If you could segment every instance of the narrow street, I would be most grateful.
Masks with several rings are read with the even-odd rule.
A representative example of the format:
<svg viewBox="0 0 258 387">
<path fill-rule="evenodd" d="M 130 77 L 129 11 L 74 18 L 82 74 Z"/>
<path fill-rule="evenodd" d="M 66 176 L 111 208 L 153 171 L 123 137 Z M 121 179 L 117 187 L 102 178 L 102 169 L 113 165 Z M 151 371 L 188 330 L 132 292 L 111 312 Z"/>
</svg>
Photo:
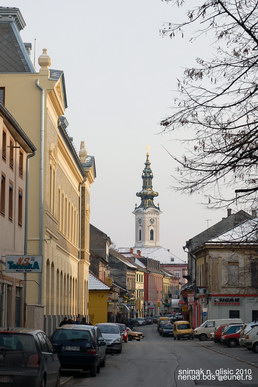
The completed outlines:
<svg viewBox="0 0 258 387">
<path fill-rule="evenodd" d="M 157 333 L 156 324 L 147 326 L 136 329 L 144 332 L 145 338 L 139 342 L 134 341 L 124 344 L 122 354 L 108 355 L 106 367 L 101 369 L 100 373 L 96 378 L 92 378 L 87 374 L 73 373 L 74 379 L 65 386 L 71 387 L 74 386 L 78 387 L 82 386 L 101 387 L 109 386 L 116 387 L 153 387 L 151 386 L 164 387 L 213 386 L 229 386 L 233 387 L 242 386 L 257 386 L 258 374 L 258 355 L 243 348 L 226 348 L 212 342 L 201 342 L 198 340 L 184 340 L 176 341 L 169 337 L 162 337 Z M 64 372 L 63 375 L 72 375 L 68 372 Z M 194 374 L 197 380 L 194 380 Z"/>
</svg>

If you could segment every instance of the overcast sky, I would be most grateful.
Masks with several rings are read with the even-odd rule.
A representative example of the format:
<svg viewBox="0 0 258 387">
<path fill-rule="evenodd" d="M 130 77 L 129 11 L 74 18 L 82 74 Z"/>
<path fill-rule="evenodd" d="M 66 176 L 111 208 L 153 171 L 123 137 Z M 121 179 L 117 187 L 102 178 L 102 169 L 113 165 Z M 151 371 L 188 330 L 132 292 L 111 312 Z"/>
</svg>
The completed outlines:
<svg viewBox="0 0 258 387">
<path fill-rule="evenodd" d="M 169 115 L 176 94 L 177 80 L 181 76 L 185 67 L 193 65 L 196 57 L 208 54 L 212 51 L 211 43 L 203 39 L 192 44 L 188 43 L 189 37 L 172 39 L 160 37 L 159 30 L 165 21 L 179 21 L 183 12 L 159 0 L 78 0 L 74 1 L 60 0 L 44 0 L 44 2 L 32 0 L 2 0 L 1 6 L 19 7 L 27 25 L 22 32 L 24 42 L 36 42 L 36 59 L 41 53 L 43 48 L 47 48 L 52 61 L 51 68 L 64 70 L 65 75 L 68 103 L 66 115 L 69 122 L 69 135 L 73 137 L 76 148 L 79 148 L 80 141 L 84 139 L 89 154 L 95 156 L 97 172 L 97 177 L 91 191 L 91 222 L 107 234 L 118 247 L 134 246 L 134 206 L 140 202 L 135 193 L 141 190 L 142 184 L 141 176 L 146 156 L 146 146 L 150 145 L 150 158 L 154 177 L 153 182 L 154 190 L 159 192 L 159 197 L 155 199 L 162 211 L 161 220 L 161 245 L 171 250 L 176 256 L 185 259 L 186 255 L 182 248 L 189 239 L 226 216 L 226 210 L 214 211 L 208 210 L 200 204 L 205 200 L 201 194 L 190 197 L 173 192 L 170 187 L 172 183 L 171 175 L 176 167 L 163 147 L 176 154 L 183 152 L 181 145 L 168 135 L 160 135 L 159 121 Z"/>
</svg>

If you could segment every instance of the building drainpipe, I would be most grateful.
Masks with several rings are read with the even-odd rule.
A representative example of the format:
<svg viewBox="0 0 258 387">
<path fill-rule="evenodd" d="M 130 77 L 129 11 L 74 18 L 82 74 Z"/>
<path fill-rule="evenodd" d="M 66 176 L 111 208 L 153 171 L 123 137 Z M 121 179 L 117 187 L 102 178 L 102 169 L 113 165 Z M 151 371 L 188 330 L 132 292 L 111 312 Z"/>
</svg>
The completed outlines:
<svg viewBox="0 0 258 387">
<path fill-rule="evenodd" d="M 39 200 L 40 204 L 39 219 L 39 255 L 42 256 L 42 271 L 39 276 L 39 283 L 38 302 L 39 306 L 43 304 L 43 275 L 44 265 L 43 254 L 44 232 L 44 153 L 45 141 L 44 137 L 45 133 L 45 91 L 39 84 L 39 79 L 36 79 L 36 86 L 40 89 L 41 93 L 41 100 L 40 123 L 40 181 Z"/>
<path fill-rule="evenodd" d="M 83 186 L 85 183 L 87 179 L 87 177 L 86 175 L 83 179 L 83 180 L 80 184 L 79 182 L 80 189 L 80 193 L 79 210 L 79 260 L 83 259 L 82 258 L 82 234 L 81 230 L 82 224 L 82 190 Z M 78 286 L 77 290 L 77 294 L 79 294 L 79 280 L 77 286 Z M 77 307 L 77 311 L 78 313 L 78 309 Z M 86 310 L 86 305 L 85 308 Z M 88 315 L 87 318 L 88 320 Z M 85 260 L 85 257 L 84 258 Z M 79 272 L 78 273 L 79 275 Z M 85 292 L 85 289 L 84 290 Z"/>
<path fill-rule="evenodd" d="M 29 177 L 29 159 L 35 156 L 35 151 L 31 152 L 33 153 L 27 155 L 26 160 L 26 180 L 25 187 L 26 191 L 25 200 L 25 220 L 24 241 L 24 255 L 28 255 L 28 211 L 29 213 L 28 206 L 28 197 Z M 26 300 L 27 296 L 27 274 L 25 271 L 24 276 L 24 327 L 26 327 L 26 308 L 27 304 Z"/>
</svg>

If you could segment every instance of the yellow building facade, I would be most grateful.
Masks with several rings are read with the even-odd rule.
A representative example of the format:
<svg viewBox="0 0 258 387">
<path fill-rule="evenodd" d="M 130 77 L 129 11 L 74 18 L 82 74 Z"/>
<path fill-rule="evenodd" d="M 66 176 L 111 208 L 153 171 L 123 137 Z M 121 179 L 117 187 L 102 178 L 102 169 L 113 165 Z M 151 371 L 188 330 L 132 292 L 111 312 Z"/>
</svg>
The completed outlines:
<svg viewBox="0 0 258 387">
<path fill-rule="evenodd" d="M 43 257 L 43 268 L 40 274 L 27 274 L 25 303 L 26 307 L 26 323 L 27 327 L 43 328 L 49 333 L 57 326 L 64 315 L 74 316 L 78 314 L 88 317 L 89 313 L 88 307 L 89 243 L 90 187 L 95 177 L 94 157 L 88 156 L 84 144 L 82 144 L 79 158 L 67 131 L 68 123 L 64 116 L 67 105 L 64 75 L 62 71 L 50 69 L 51 60 L 45 49 L 38 62 L 40 67 L 38 72 L 30 68 L 18 71 L 0 73 L 0 86 L 5 90 L 5 105 L 25 129 L 27 134 L 38 150 L 30 165 L 29 212 L 27 252 L 32 255 L 39 255 Z M 19 10 L 10 8 L 10 14 L 6 23 L 12 23 L 12 28 L 16 28 L 18 32 L 24 25 L 22 17 Z M 25 59 L 29 62 L 26 54 L 22 51 Z"/>
<path fill-rule="evenodd" d="M 109 297 L 111 294 L 111 288 L 92 274 L 90 272 L 89 279 L 89 317 L 91 324 L 96 325 L 94 324 L 106 322 L 108 321 L 108 305 Z"/>
</svg>

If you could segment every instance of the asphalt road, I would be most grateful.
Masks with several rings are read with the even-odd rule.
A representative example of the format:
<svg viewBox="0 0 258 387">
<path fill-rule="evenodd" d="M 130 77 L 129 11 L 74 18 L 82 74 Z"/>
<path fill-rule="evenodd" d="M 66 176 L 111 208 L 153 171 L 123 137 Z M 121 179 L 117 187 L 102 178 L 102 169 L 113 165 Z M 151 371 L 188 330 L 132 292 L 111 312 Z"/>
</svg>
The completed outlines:
<svg viewBox="0 0 258 387">
<path fill-rule="evenodd" d="M 230 387 L 247 386 L 258 386 L 258 355 L 244 348 L 228 348 L 212 342 L 201 342 L 197 340 L 184 340 L 176 341 L 169 337 L 162 337 L 158 335 L 155 324 L 136 329 L 144 332 L 145 338 L 139 342 L 135 341 L 124 344 L 122 354 L 108 355 L 106 365 L 94 379 L 86 373 L 64 373 L 63 376 L 69 376 L 73 375 L 73 379 L 65 386 L 69 387 L 172 387 L 211 386 Z"/>
</svg>

